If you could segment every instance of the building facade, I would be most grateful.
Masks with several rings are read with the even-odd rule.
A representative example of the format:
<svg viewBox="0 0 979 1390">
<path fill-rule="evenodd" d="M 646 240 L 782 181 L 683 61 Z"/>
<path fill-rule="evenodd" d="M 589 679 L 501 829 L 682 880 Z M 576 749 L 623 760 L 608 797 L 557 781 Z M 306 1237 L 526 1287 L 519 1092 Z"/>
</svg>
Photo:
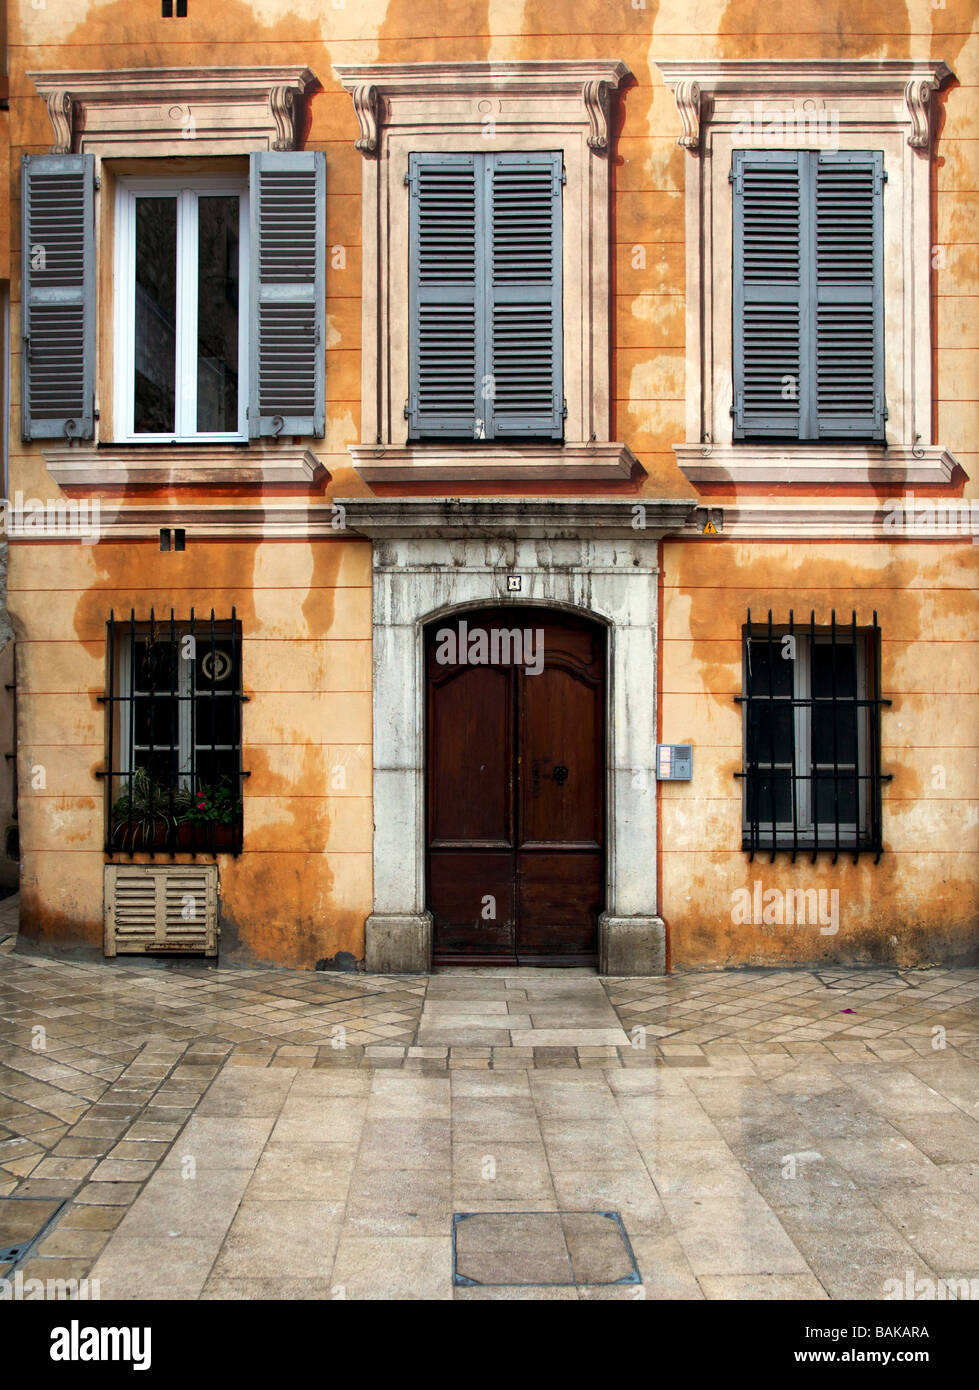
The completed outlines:
<svg viewBox="0 0 979 1390">
<path fill-rule="evenodd" d="M 595 964 L 610 974 L 823 962 L 919 964 L 975 958 L 977 881 L 976 415 L 977 38 L 950 9 L 915 5 L 619 3 L 413 6 L 164 3 L 150 16 L 101 0 L 64 15 L 23 1 L 10 15 L 11 365 L 8 604 L 17 640 L 17 753 L 22 949 L 102 954 L 204 952 L 228 963 L 419 972 L 439 963 Z"/>
</svg>

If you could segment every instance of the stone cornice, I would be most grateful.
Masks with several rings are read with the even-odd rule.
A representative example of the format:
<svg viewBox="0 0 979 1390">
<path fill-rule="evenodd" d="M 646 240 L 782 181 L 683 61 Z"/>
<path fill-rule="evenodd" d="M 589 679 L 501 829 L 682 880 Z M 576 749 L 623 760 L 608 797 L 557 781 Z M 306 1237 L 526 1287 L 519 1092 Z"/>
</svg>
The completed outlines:
<svg viewBox="0 0 979 1390">
<path fill-rule="evenodd" d="M 745 540 L 800 541 L 813 540 L 845 542 L 857 539 L 896 543 L 935 541 L 947 543 L 975 544 L 979 536 L 979 503 L 959 498 L 919 499 L 917 505 L 925 521 L 918 521 L 916 511 L 907 525 L 898 505 L 911 507 L 914 494 L 896 491 L 895 496 L 878 505 L 853 504 L 830 502 L 823 506 L 755 503 L 723 507 L 725 540 Z M 976 519 L 977 531 L 971 529 L 971 517 Z M 927 524 L 929 518 L 934 518 L 934 525 Z"/>
<path fill-rule="evenodd" d="M 306 67 L 257 66 L 251 67 L 134 69 L 28 72 L 40 96 L 45 99 L 55 138 L 52 153 L 90 152 L 112 154 L 146 151 L 152 153 L 195 153 L 246 152 L 257 149 L 294 150 L 300 133 L 302 99 L 318 80 Z"/>
<path fill-rule="evenodd" d="M 825 484 L 903 483 L 942 485 L 949 483 L 958 465 L 949 450 L 935 446 L 874 448 L 849 445 L 808 445 L 789 446 L 746 444 L 720 445 L 685 443 L 673 445 L 680 471 L 693 483 L 780 483 L 820 485 Z"/>
<path fill-rule="evenodd" d="M 625 444 L 592 442 L 576 444 L 442 446 L 434 444 L 395 446 L 355 444 L 348 447 L 358 475 L 367 482 L 418 481 L 430 482 L 451 481 L 483 482 L 494 481 L 562 481 L 628 478 L 637 464 L 636 458 Z"/>
<path fill-rule="evenodd" d="M 546 499 L 528 497 L 520 498 L 383 498 L 337 499 L 335 504 L 345 510 L 345 530 L 374 539 L 408 538 L 487 539 L 541 538 L 546 539 L 654 539 L 666 533 L 680 533 L 694 524 L 697 504 L 693 499 Z"/>
<path fill-rule="evenodd" d="M 979 502 L 955 497 L 926 499 L 897 488 L 893 497 L 875 503 L 829 501 L 824 504 L 761 501 L 719 506 L 682 500 L 634 499 L 420 499 L 344 498 L 331 502 L 177 502 L 140 505 L 100 498 L 98 516 L 92 518 L 103 540 L 156 540 L 161 528 L 182 528 L 190 539 L 269 540 L 347 540 L 447 539 L 658 540 L 662 535 L 707 545 L 736 541 L 845 542 L 862 539 L 887 544 L 920 543 L 975 544 L 979 536 Z M 50 535 L 29 528 L 10 531 L 10 543 L 67 543 L 63 529 Z M 645 528 L 632 525 L 641 506 Z M 708 517 L 718 534 L 702 534 Z M 910 523 L 898 507 L 913 508 Z"/>
<path fill-rule="evenodd" d="M 325 471 L 319 459 L 305 446 L 282 445 L 265 449 L 249 445 L 149 445 L 93 447 L 56 444 L 42 450 L 49 474 L 61 486 L 79 485 L 105 487 L 122 486 L 222 485 L 235 486 L 274 484 L 308 485 L 322 478 Z"/>
<path fill-rule="evenodd" d="M 480 127 L 488 115 L 504 131 L 527 128 L 528 124 L 579 125 L 587 129 L 587 144 L 597 154 L 608 150 L 611 95 L 630 73 L 626 65 L 618 60 L 541 61 L 473 63 L 363 64 L 334 65 L 335 73 L 352 98 L 361 133 L 355 144 L 366 156 L 378 153 L 381 131 L 388 126 L 431 128 L 444 124 L 451 128 Z"/>
<path fill-rule="evenodd" d="M 953 73 L 945 61 L 928 59 L 763 59 L 730 60 L 706 59 L 660 60 L 657 64 L 667 86 L 673 89 L 683 128 L 677 143 L 695 154 L 700 148 L 702 123 L 723 118 L 720 108 L 734 101 L 759 101 L 773 108 L 786 98 L 801 100 L 832 97 L 837 100 L 881 98 L 892 104 L 891 124 L 907 125 L 909 146 L 922 151 L 930 148 L 930 98 Z M 876 123 L 882 119 L 880 111 L 867 112 L 864 119 Z M 856 112 L 841 114 L 841 118 L 861 119 Z"/>
</svg>

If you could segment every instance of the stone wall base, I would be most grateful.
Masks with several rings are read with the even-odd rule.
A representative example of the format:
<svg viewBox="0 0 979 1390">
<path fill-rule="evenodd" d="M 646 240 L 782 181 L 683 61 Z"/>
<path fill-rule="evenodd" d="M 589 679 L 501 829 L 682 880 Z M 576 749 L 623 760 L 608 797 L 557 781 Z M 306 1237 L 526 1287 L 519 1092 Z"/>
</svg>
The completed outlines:
<svg viewBox="0 0 979 1390">
<path fill-rule="evenodd" d="M 599 919 L 599 974 L 611 976 L 639 976 L 666 974 L 666 929 L 663 920 L 657 916 L 614 916 L 604 912 Z"/>
<path fill-rule="evenodd" d="M 372 914 L 366 920 L 365 964 L 367 972 L 379 974 L 423 974 L 431 971 L 433 923 L 431 912 L 425 911 L 417 914 L 396 915 Z"/>
</svg>

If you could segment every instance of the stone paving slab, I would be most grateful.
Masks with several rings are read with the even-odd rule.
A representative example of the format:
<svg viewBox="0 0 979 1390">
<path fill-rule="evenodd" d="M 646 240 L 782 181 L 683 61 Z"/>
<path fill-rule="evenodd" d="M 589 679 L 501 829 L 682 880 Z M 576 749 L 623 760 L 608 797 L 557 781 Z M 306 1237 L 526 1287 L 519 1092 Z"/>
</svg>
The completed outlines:
<svg viewBox="0 0 979 1390">
<path fill-rule="evenodd" d="M 13 936 L 0 946 L 0 1194 L 65 1200 L 65 1207 L 22 1267 L 26 1278 L 99 1278 L 103 1298 L 607 1298 L 623 1296 L 614 1287 L 453 1288 L 451 1243 L 453 1212 L 619 1212 L 633 1246 L 646 1298 L 883 1298 L 887 1279 L 979 1278 L 979 970 L 743 971 L 603 981 L 589 971 L 445 971 L 426 978 L 228 969 L 196 963 L 86 965 L 12 953 Z M 535 1268 L 530 1250 L 514 1252 L 514 1267 Z"/>
</svg>

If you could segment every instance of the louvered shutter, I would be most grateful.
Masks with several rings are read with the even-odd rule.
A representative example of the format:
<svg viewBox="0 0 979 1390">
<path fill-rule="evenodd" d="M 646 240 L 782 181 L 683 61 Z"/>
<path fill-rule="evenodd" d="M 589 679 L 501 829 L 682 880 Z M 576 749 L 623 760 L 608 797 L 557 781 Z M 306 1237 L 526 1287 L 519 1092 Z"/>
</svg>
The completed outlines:
<svg viewBox="0 0 979 1390">
<path fill-rule="evenodd" d="M 489 285 L 489 371 L 491 384 L 488 437 L 547 437 L 559 439 L 563 436 L 563 373 L 561 205 L 562 155 L 556 152 L 499 153 L 488 156 L 491 174 Z"/>
<path fill-rule="evenodd" d="M 818 437 L 884 438 L 882 281 L 883 275 L 882 209 L 883 157 L 880 152 L 847 152 L 811 154 L 815 167 L 816 308 L 815 388 Z"/>
<path fill-rule="evenodd" d="M 410 209 L 409 225 L 410 329 L 409 360 L 409 430 L 411 437 L 477 437 L 477 419 L 482 417 L 480 393 L 485 372 L 485 253 L 486 189 L 482 156 L 470 154 L 411 154 L 409 165 Z"/>
<path fill-rule="evenodd" d="M 251 255 L 249 435 L 324 435 L 325 422 L 324 340 L 325 336 L 325 155 L 320 151 L 285 152 L 261 151 L 250 156 L 250 193 Z"/>
<path fill-rule="evenodd" d="M 809 346 L 811 341 L 809 271 L 811 258 L 810 223 L 805 214 L 807 166 L 799 151 L 733 151 L 734 220 L 734 404 L 734 438 L 774 436 L 805 437 L 811 417 Z"/>
<path fill-rule="evenodd" d="M 22 165 L 22 434 L 24 439 L 92 438 L 94 433 L 94 156 L 90 155 L 25 156 Z"/>
<path fill-rule="evenodd" d="M 218 877 L 216 865 L 188 865 L 106 864 L 104 872 L 104 955 L 174 952 L 202 953 L 208 956 L 216 956 L 218 943 L 217 900 Z"/>
<path fill-rule="evenodd" d="M 786 437 L 807 440 L 840 438 L 883 439 L 886 414 L 883 392 L 883 262 L 882 213 L 883 157 L 880 152 L 738 151 L 733 155 L 734 216 L 734 438 Z"/>
</svg>

